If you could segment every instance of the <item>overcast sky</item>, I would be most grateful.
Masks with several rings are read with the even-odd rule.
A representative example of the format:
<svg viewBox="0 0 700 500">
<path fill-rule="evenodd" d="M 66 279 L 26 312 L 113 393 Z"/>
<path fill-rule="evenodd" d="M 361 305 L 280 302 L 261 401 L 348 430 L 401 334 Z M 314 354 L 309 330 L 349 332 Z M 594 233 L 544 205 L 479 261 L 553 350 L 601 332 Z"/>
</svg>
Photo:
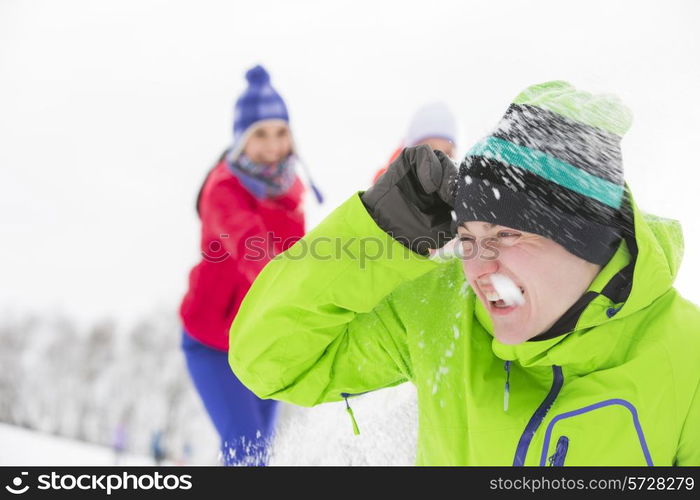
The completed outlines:
<svg viewBox="0 0 700 500">
<path fill-rule="evenodd" d="M 700 38 L 697 27 L 700 1 L 439 1 L 423 2 L 305 1 L 34 1 L 0 0 L 0 309 L 59 309 L 88 321 L 105 313 L 129 320 L 157 306 L 176 307 L 185 290 L 187 273 L 198 257 L 198 225 L 193 202 L 206 169 L 231 139 L 232 103 L 244 87 L 243 71 L 257 62 L 271 70 L 273 84 L 287 101 L 297 142 L 328 202 L 320 208 L 308 197 L 309 227 L 358 189 L 363 189 L 399 142 L 413 110 L 425 102 L 441 98 L 451 106 L 460 120 L 460 155 L 496 124 L 510 101 L 525 85 L 560 78 L 584 89 L 617 93 L 632 109 L 636 120 L 622 143 L 626 176 L 642 209 L 681 220 L 686 236 L 686 253 L 678 285 L 683 294 L 700 304 L 700 286 L 692 283 L 700 274 L 699 163 L 695 151 L 700 135 Z"/>
</svg>

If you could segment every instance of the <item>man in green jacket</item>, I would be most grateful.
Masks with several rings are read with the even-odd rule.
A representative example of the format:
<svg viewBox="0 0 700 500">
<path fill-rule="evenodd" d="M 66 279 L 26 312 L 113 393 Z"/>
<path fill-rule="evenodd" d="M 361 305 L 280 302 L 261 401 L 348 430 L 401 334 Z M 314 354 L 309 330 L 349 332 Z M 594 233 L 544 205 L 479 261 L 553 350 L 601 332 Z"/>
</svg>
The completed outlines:
<svg viewBox="0 0 700 500">
<path fill-rule="evenodd" d="M 631 124 L 631 114 L 617 99 L 580 92 L 565 82 L 550 82 L 526 88 L 511 104 L 496 130 L 470 150 L 458 172 L 449 159 L 425 146 L 406 149 L 371 189 L 354 194 L 309 234 L 267 265 L 251 288 L 230 330 L 229 361 L 238 378 L 258 395 L 308 407 L 411 381 L 417 388 L 419 423 L 417 464 L 426 465 L 700 465 L 700 311 L 672 288 L 683 250 L 679 224 L 641 213 L 624 182 L 619 140 Z M 435 250 L 452 246 L 461 258 L 435 259 Z"/>
</svg>

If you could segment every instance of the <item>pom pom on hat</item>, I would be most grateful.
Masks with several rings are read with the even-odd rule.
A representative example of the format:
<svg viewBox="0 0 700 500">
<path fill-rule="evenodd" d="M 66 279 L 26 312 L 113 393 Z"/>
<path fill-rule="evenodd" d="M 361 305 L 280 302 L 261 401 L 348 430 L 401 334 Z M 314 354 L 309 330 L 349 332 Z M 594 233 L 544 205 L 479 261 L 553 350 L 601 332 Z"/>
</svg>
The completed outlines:
<svg viewBox="0 0 700 500">
<path fill-rule="evenodd" d="M 261 65 L 257 65 L 250 69 L 246 73 L 246 79 L 250 85 L 260 86 L 266 84 L 270 83 L 270 77 L 268 72 Z"/>
</svg>

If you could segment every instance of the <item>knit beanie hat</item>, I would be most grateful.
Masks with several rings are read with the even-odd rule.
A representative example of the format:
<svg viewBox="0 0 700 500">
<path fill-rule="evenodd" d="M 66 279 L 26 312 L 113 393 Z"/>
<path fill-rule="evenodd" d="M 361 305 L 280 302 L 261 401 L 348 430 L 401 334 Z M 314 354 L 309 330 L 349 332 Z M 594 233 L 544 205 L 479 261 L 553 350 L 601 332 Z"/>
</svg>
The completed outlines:
<svg viewBox="0 0 700 500">
<path fill-rule="evenodd" d="M 262 66 L 257 65 L 246 72 L 248 86 L 235 103 L 233 131 L 234 138 L 230 158 L 236 158 L 243 148 L 252 126 L 258 122 L 269 120 L 280 120 L 289 124 L 289 118 L 287 108 L 283 99 L 271 85 L 269 73 Z"/>
<path fill-rule="evenodd" d="M 455 118 L 446 104 L 439 102 L 433 102 L 425 105 L 417 110 L 413 116 L 404 139 L 404 143 L 407 148 L 416 145 L 422 141 L 429 138 L 441 138 L 455 143 L 456 135 L 456 123 Z"/>
<path fill-rule="evenodd" d="M 469 221 L 483 221 L 537 234 L 553 240 L 575 255 L 595 264 L 604 265 L 616 250 L 622 233 L 630 226 L 630 213 L 626 202 L 620 141 L 632 123 L 631 111 L 615 96 L 590 94 L 576 89 L 567 82 L 553 81 L 529 87 L 516 97 L 493 133 L 473 146 L 461 164 L 456 191 L 455 211 L 458 225 Z"/>
</svg>

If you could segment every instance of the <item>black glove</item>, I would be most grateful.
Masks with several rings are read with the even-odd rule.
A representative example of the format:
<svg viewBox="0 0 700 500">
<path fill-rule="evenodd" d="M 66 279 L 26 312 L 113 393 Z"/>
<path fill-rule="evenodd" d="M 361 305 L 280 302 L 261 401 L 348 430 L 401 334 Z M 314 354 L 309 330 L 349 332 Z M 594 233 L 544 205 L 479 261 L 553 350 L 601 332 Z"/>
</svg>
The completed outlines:
<svg viewBox="0 0 700 500">
<path fill-rule="evenodd" d="M 457 168 L 449 157 L 440 151 L 434 151 L 427 145 L 405 148 L 376 183 L 361 195 L 361 199 L 370 214 L 378 225 L 395 239 L 415 252 L 426 256 L 430 248 L 440 248 L 453 237 L 452 214 L 455 181 L 457 176 Z"/>
</svg>

